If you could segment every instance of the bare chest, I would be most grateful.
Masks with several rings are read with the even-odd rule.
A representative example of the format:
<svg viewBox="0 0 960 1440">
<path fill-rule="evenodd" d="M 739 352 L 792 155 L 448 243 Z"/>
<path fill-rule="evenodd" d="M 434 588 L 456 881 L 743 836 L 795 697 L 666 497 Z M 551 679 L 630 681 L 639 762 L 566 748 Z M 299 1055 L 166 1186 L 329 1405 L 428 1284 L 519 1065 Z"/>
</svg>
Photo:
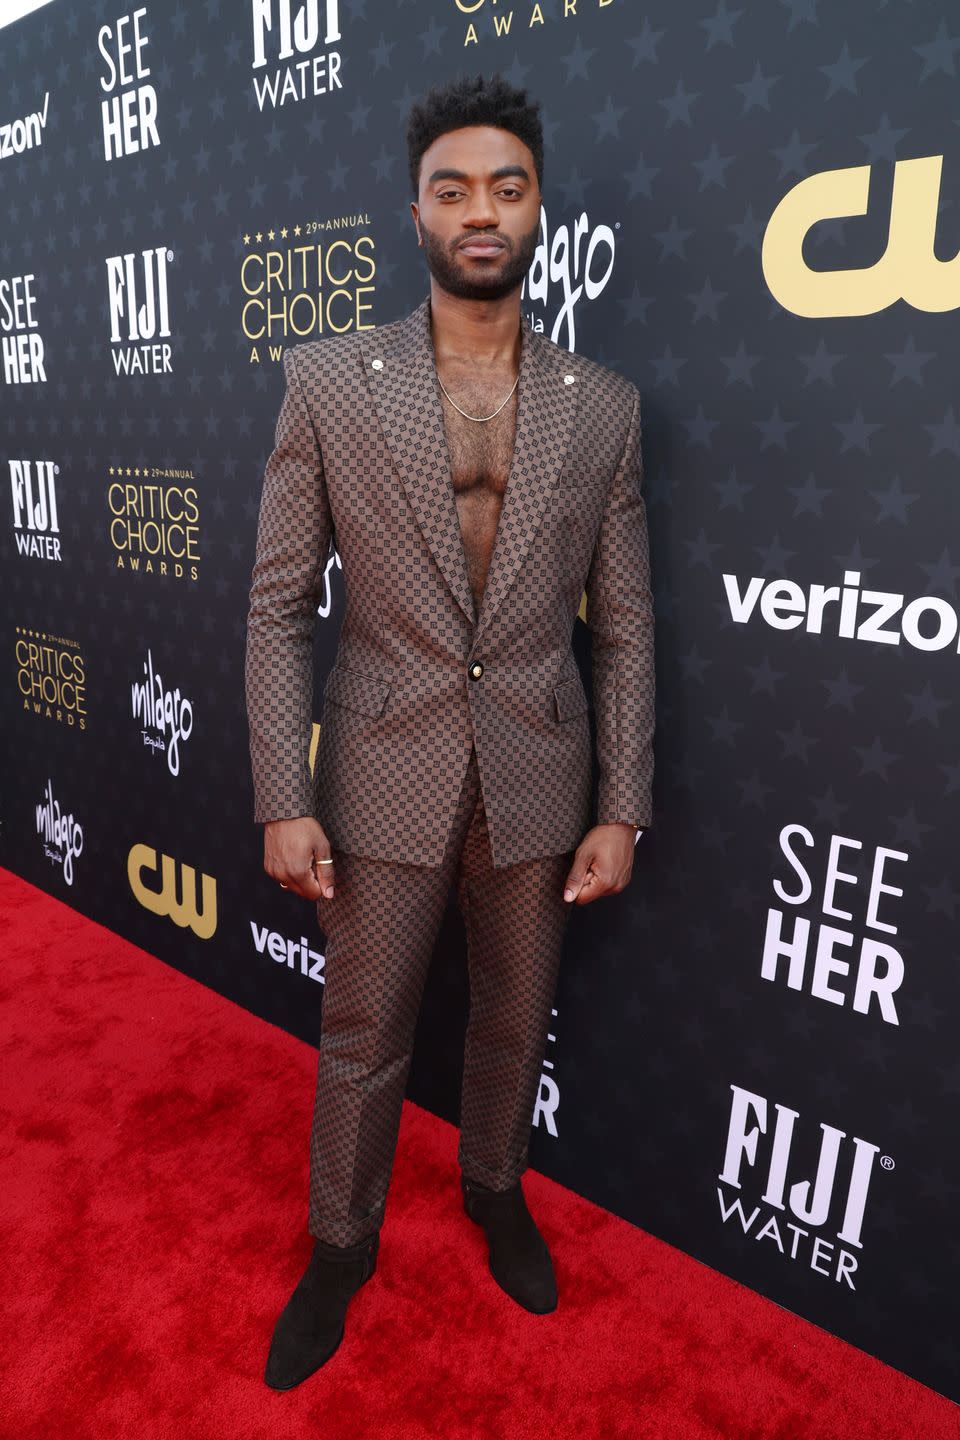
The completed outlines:
<svg viewBox="0 0 960 1440">
<path fill-rule="evenodd" d="M 466 418 L 443 396 L 442 400 L 452 484 L 459 518 L 468 575 L 478 612 L 493 551 L 503 499 L 512 466 L 516 434 L 517 394 L 515 390 L 500 413 L 484 423 Z M 440 376 L 459 406 L 473 416 L 491 415 L 503 401 L 515 377 L 507 373 L 482 380 L 444 373 Z"/>
</svg>

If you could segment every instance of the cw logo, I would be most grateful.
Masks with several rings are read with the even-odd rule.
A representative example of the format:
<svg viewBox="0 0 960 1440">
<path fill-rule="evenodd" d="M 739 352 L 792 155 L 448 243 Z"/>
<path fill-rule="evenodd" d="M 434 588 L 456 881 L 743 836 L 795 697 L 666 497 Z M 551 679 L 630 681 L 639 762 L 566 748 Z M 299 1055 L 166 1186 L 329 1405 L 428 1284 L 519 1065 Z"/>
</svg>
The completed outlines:
<svg viewBox="0 0 960 1440">
<path fill-rule="evenodd" d="M 152 889 L 144 883 L 143 871 L 157 872 L 157 852 L 146 844 L 135 844 L 128 853 L 127 876 L 134 895 L 142 906 L 156 915 L 168 917 L 179 927 L 191 929 L 200 939 L 209 939 L 215 932 L 217 924 L 216 880 L 201 872 L 202 890 L 202 905 L 197 909 L 196 871 L 190 865 L 181 864 L 182 889 L 178 895 L 176 861 L 168 855 L 160 855 L 160 891 Z"/>
<path fill-rule="evenodd" d="M 780 201 L 769 220 L 762 245 L 762 272 L 772 294 L 783 307 L 802 317 L 862 316 L 879 312 L 901 299 L 916 309 L 935 313 L 960 308 L 960 254 L 947 262 L 937 259 L 934 249 L 943 155 L 899 161 L 895 163 L 888 240 L 884 254 L 871 266 L 832 272 L 812 271 L 802 257 L 803 241 L 812 226 L 822 220 L 867 214 L 871 166 L 854 167 L 819 173 L 803 180 Z"/>
</svg>

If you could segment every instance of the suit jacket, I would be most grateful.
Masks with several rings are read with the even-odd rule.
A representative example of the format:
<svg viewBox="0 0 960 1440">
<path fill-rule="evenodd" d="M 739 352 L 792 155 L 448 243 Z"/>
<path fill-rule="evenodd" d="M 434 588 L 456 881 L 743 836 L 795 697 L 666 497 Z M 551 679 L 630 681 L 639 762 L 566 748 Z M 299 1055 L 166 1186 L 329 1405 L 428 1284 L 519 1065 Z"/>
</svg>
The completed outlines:
<svg viewBox="0 0 960 1440">
<path fill-rule="evenodd" d="M 596 821 L 650 825 L 654 718 L 654 633 L 641 453 L 640 395 L 628 380 L 522 326 L 515 453 L 479 614 L 471 592 L 450 472 L 427 300 L 396 323 L 288 347 L 283 354 L 286 389 L 264 478 L 249 606 L 245 676 L 256 821 L 315 814 L 336 849 L 412 863 L 439 865 L 474 741 L 495 866 L 572 850 L 590 826 L 592 767 L 589 704 L 570 642 L 584 589 L 592 638 L 592 682 L 599 774 Z M 345 610 L 335 662 L 326 679 L 314 773 L 310 769 L 314 628 L 331 542 L 343 567 Z"/>
</svg>

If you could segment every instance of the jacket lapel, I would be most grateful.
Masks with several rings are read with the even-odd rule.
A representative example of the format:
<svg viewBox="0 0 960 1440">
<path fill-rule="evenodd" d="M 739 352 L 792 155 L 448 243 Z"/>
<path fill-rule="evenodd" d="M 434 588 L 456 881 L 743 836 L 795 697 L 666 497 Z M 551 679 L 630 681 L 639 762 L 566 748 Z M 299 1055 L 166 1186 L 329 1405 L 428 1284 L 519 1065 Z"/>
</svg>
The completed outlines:
<svg viewBox="0 0 960 1440">
<path fill-rule="evenodd" d="M 557 487 L 576 410 L 578 383 L 565 384 L 565 375 L 574 371 L 563 359 L 566 352 L 534 333 L 523 319 L 516 435 L 513 462 L 502 505 L 494 549 L 487 576 L 478 618 L 469 582 L 459 518 L 451 479 L 441 398 L 436 376 L 428 298 L 402 322 L 364 333 L 360 343 L 369 388 L 399 475 L 426 540 L 454 596 L 475 628 L 475 644 L 515 579 Z"/>
</svg>

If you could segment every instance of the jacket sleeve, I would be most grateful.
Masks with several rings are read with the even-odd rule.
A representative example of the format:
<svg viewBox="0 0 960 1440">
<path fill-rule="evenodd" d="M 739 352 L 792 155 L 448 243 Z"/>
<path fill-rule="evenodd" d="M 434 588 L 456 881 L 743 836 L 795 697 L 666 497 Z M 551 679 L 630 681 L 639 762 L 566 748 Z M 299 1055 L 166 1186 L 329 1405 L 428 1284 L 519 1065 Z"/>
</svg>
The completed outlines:
<svg viewBox="0 0 960 1440">
<path fill-rule="evenodd" d="M 654 623 L 645 499 L 642 494 L 643 468 L 641 445 L 640 394 L 633 388 L 634 402 L 624 449 L 612 484 L 586 581 L 587 619 L 592 641 L 592 678 L 599 770 L 597 824 L 620 822 L 647 828 L 652 822 L 653 739 L 655 719 Z"/>
<path fill-rule="evenodd" d="M 293 348 L 282 353 L 286 387 L 276 427 L 274 448 L 265 466 L 247 623 L 245 686 L 256 822 L 318 814 L 314 779 L 309 764 L 313 693 L 313 637 L 333 528 L 319 446 L 302 389 Z"/>
</svg>

